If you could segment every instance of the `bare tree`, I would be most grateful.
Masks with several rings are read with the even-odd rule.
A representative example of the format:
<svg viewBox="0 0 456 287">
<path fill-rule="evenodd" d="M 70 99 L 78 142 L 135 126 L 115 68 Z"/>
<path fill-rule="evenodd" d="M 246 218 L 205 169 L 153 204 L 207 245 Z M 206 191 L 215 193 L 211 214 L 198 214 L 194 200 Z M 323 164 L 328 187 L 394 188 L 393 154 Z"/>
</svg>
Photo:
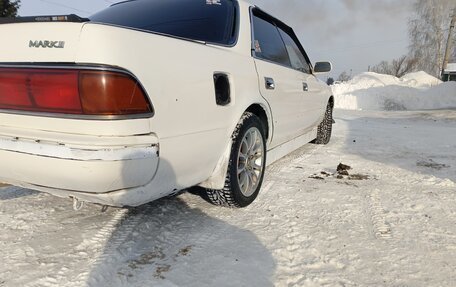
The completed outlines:
<svg viewBox="0 0 456 287">
<path fill-rule="evenodd" d="M 345 71 L 341 73 L 338 78 L 337 81 L 344 82 L 351 80 L 351 76 Z"/>
<path fill-rule="evenodd" d="M 417 68 L 437 77 L 439 76 L 443 63 L 443 57 L 450 19 L 451 12 L 456 6 L 455 0 L 417 0 L 414 6 L 415 10 L 415 14 L 409 23 L 409 31 L 411 44 L 409 48 L 411 56 L 417 59 Z"/>
<path fill-rule="evenodd" d="M 386 61 L 383 61 L 378 64 L 374 66 L 370 69 L 370 71 L 381 74 L 391 74 L 391 67 L 390 63 Z"/>
<path fill-rule="evenodd" d="M 383 61 L 378 64 L 372 68 L 372 71 L 377 73 L 384 74 L 392 75 L 400 78 L 406 74 L 412 72 L 416 69 L 417 63 L 417 59 L 408 57 L 404 55 L 404 56 L 394 60 L 391 62 Z"/>
</svg>

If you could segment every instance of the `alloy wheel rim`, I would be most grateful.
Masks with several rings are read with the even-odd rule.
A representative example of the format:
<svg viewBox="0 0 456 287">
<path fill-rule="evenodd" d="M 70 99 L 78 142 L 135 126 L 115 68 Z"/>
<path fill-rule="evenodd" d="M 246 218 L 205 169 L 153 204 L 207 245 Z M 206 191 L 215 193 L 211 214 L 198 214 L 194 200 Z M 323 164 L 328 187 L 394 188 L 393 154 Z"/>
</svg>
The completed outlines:
<svg viewBox="0 0 456 287">
<path fill-rule="evenodd" d="M 264 166 L 264 147 L 263 138 L 258 128 L 252 127 L 245 134 L 241 142 L 238 153 L 238 159 L 237 174 L 239 186 L 241 191 L 244 196 L 249 197 L 253 195 L 259 185 Z"/>
</svg>

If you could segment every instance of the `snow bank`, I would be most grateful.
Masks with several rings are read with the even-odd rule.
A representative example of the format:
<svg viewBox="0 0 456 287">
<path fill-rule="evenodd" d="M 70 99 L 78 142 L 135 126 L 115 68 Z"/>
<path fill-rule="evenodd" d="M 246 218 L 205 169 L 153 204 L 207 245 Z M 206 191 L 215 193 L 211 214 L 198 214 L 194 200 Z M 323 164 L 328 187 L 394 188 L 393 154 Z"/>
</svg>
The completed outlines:
<svg viewBox="0 0 456 287">
<path fill-rule="evenodd" d="M 356 76 L 349 82 L 339 84 L 332 87 L 334 95 L 336 99 L 336 108 L 340 109 L 357 110 L 420 110 L 435 109 L 456 108 L 456 82 L 451 82 L 443 83 L 438 79 L 423 72 L 419 72 L 408 74 L 401 78 L 392 76 L 368 72 Z"/>
<path fill-rule="evenodd" d="M 427 88 L 441 84 L 442 82 L 441 80 L 434 77 L 426 73 L 426 72 L 422 71 L 418 72 L 407 74 L 400 79 L 410 86 L 416 87 Z"/>
</svg>

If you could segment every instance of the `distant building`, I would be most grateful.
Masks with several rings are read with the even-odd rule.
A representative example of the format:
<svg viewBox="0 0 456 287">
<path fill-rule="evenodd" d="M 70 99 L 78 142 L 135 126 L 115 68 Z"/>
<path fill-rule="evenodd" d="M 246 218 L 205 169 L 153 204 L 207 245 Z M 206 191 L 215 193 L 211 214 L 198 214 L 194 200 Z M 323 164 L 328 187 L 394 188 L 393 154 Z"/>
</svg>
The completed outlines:
<svg viewBox="0 0 456 287">
<path fill-rule="evenodd" d="M 446 82 L 447 81 L 456 81 L 456 63 L 449 63 L 442 76 L 442 80 Z"/>
</svg>

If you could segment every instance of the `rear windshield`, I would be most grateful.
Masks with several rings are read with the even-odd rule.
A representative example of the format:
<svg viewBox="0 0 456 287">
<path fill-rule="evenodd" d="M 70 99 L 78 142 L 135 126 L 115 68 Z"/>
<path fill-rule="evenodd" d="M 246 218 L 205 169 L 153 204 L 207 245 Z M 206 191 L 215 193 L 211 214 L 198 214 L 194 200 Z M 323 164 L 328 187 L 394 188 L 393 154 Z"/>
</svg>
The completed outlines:
<svg viewBox="0 0 456 287">
<path fill-rule="evenodd" d="M 236 5 L 235 0 L 133 0 L 116 4 L 90 17 L 90 20 L 96 22 L 116 25 L 170 35 L 183 38 L 225 45 L 232 45 L 236 40 Z"/>
</svg>

